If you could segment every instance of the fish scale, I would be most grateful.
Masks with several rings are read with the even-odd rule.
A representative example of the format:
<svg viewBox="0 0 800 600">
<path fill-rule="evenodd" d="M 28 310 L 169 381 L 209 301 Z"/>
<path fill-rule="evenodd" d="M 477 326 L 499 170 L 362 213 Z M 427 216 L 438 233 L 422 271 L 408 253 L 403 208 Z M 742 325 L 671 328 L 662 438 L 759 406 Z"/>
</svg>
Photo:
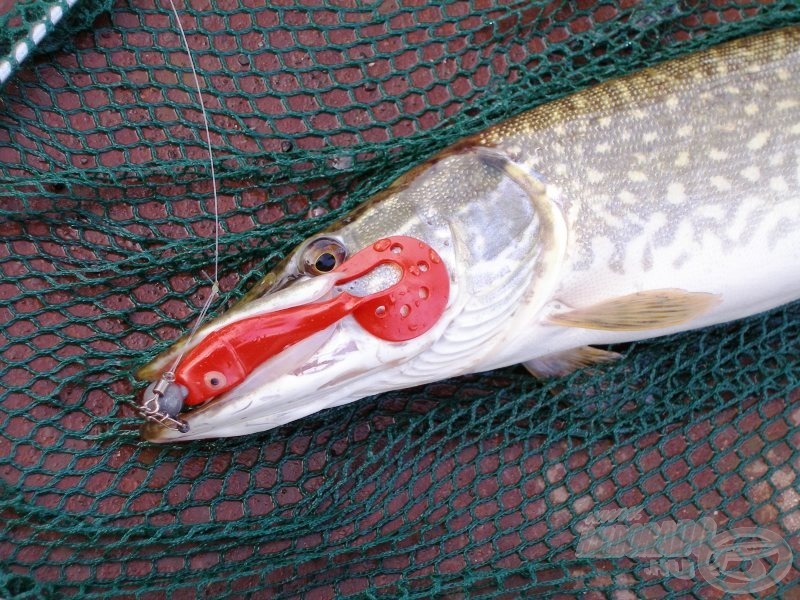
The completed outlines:
<svg viewBox="0 0 800 600">
<path fill-rule="evenodd" d="M 782 177 L 785 186 L 799 188 L 796 138 L 799 124 L 796 86 L 782 85 L 794 73 L 797 82 L 800 68 L 797 46 L 800 41 L 800 29 L 790 28 L 778 32 L 738 41 L 592 88 L 529 112 L 485 132 L 477 141 L 511 153 L 520 148 L 541 148 L 541 152 L 524 151 L 523 163 L 530 169 L 545 172 L 549 184 L 563 189 L 566 213 L 573 207 L 579 212 L 570 225 L 578 239 L 580 258 L 573 264 L 576 269 L 592 269 L 591 243 L 599 234 L 615 242 L 616 251 L 621 254 L 640 222 L 657 213 L 663 213 L 674 231 L 683 219 L 698 219 L 697 206 L 719 206 L 727 217 L 733 204 L 731 194 L 758 193 L 774 177 Z M 719 236 L 727 242 L 735 243 L 735 236 L 727 235 L 724 227 L 699 227 Z M 782 150 L 792 153 L 794 158 L 776 166 L 764 157 L 775 157 Z M 767 205 L 786 200 L 779 193 L 759 195 Z M 611 268 L 622 269 L 623 256 L 616 256 Z M 762 162 L 760 177 L 750 170 Z M 752 119 L 756 113 L 771 115 L 768 119 Z M 625 140 L 622 148 L 608 141 Z M 563 140 L 581 140 L 572 146 Z M 748 123 L 759 123 L 749 132 Z M 736 145 L 747 142 L 747 151 Z"/>
<path fill-rule="evenodd" d="M 796 101 L 800 68 L 800 29 L 794 27 L 740 40 L 612 81 L 526 113 L 479 136 L 479 142 L 510 153 L 521 148 L 541 148 L 541 152 L 525 153 L 519 158 L 529 169 L 541 172 L 560 200 L 571 234 L 565 275 L 557 295 L 560 306 L 585 306 L 608 299 L 611 289 L 620 296 L 645 290 L 671 286 L 719 294 L 721 301 L 717 309 L 692 321 L 690 326 L 670 327 L 665 333 L 732 320 L 788 302 L 798 296 L 800 232 L 800 105 Z M 555 331 L 545 326 L 537 335 L 543 352 L 560 352 L 575 344 L 575 331 Z M 609 343 L 652 337 L 652 330 L 637 336 L 609 331 L 580 342 Z M 577 149 L 564 140 L 578 140 Z M 526 345 L 525 339 L 514 342 L 517 347 Z"/>
</svg>

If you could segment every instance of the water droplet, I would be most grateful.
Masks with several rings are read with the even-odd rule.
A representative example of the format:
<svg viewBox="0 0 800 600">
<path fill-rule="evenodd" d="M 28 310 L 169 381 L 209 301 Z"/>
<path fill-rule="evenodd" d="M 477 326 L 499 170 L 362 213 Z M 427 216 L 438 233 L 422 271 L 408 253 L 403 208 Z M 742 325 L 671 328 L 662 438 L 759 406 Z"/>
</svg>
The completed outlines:
<svg viewBox="0 0 800 600">
<path fill-rule="evenodd" d="M 238 57 L 238 61 L 240 65 L 246 66 L 250 64 L 250 60 L 248 56 L 244 54 L 240 54 Z"/>
<path fill-rule="evenodd" d="M 401 317 L 405 318 L 409 315 L 410 311 L 411 310 L 409 305 L 402 305 L 399 312 L 400 312 Z"/>
<path fill-rule="evenodd" d="M 418 294 L 421 299 L 427 299 L 429 296 L 429 289 L 426 287 L 422 287 L 418 290 Z"/>
<path fill-rule="evenodd" d="M 419 262 L 417 266 L 420 272 L 426 272 L 429 270 L 429 266 L 426 262 L 422 261 L 420 262 Z"/>
<path fill-rule="evenodd" d="M 407 326 L 407 328 L 411 331 L 416 331 L 418 328 L 419 330 L 419 325 L 416 323 L 409 323 Z"/>
<path fill-rule="evenodd" d="M 403 249 L 402 245 L 398 244 L 394 244 L 391 248 L 392 253 L 396 254 L 400 254 L 401 253 Z"/>
<path fill-rule="evenodd" d="M 377 241 L 373 245 L 373 249 L 378 252 L 382 252 L 386 250 L 390 247 L 391 243 L 390 239 L 382 239 Z"/>
<path fill-rule="evenodd" d="M 284 152 L 290 152 L 294 147 L 293 143 L 290 141 L 286 140 L 281 143 L 281 151 Z"/>
<path fill-rule="evenodd" d="M 382 305 L 377 307 L 375 311 L 375 315 L 380 318 L 387 316 L 386 315 L 386 307 Z"/>
<path fill-rule="evenodd" d="M 418 267 L 414 266 L 410 266 L 412 267 L 409 267 L 409 271 L 411 274 L 415 276 L 419 276 L 420 275 L 420 271 Z"/>
<path fill-rule="evenodd" d="M 432 249 L 429 254 L 430 259 L 432 263 L 437 264 L 439 264 L 441 261 L 438 255 L 437 255 Z"/>
</svg>

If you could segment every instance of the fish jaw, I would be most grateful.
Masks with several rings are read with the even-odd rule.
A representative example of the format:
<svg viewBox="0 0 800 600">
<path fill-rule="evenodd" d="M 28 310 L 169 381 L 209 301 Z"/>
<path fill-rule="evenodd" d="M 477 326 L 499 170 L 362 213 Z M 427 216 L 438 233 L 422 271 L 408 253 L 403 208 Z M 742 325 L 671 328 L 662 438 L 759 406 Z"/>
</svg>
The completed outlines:
<svg viewBox="0 0 800 600">
<path fill-rule="evenodd" d="M 181 421 L 185 426 L 179 429 L 165 427 L 155 422 L 147 422 L 142 429 L 143 439 L 158 443 L 244 435 L 273 428 L 316 412 L 375 394 L 416 385 L 441 378 L 415 366 L 433 346 L 441 343 L 453 320 L 462 314 L 467 295 L 463 293 L 464 267 L 455 258 L 452 248 L 455 244 L 448 239 L 443 247 L 450 277 L 449 298 L 443 314 L 434 325 L 421 336 L 403 341 L 388 341 L 371 334 L 351 315 L 292 346 L 260 365 L 238 386 L 198 407 L 180 414 Z M 450 352 L 454 359 L 444 366 L 445 372 L 458 373 L 460 360 L 456 353 Z"/>
<path fill-rule="evenodd" d="M 291 357 L 279 356 L 261 365 L 238 387 L 198 408 L 180 415 L 189 428 L 185 432 L 163 427 L 155 423 L 146 423 L 141 435 L 148 441 L 159 443 L 245 435 L 271 429 L 322 410 L 348 403 L 367 396 L 414 385 L 417 380 L 403 365 L 426 350 L 442 332 L 434 331 L 421 338 L 398 343 L 388 343 L 368 334 L 350 316 L 328 329 L 293 347 Z"/>
</svg>

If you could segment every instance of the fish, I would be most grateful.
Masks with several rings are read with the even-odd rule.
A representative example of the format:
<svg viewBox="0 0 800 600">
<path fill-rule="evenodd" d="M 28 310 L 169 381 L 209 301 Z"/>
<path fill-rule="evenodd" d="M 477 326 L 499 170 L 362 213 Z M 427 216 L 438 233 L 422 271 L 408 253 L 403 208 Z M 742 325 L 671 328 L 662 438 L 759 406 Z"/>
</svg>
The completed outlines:
<svg viewBox="0 0 800 600">
<path fill-rule="evenodd" d="M 462 140 L 415 167 L 334 224 L 303 242 L 229 310 L 173 345 L 138 371 L 137 378 L 151 382 L 141 401 L 148 418 L 141 435 L 153 443 L 246 435 L 270 429 L 317 412 L 380 393 L 521 363 L 537 378 L 553 377 L 622 358 L 602 346 L 657 337 L 743 318 L 800 299 L 800 27 L 791 26 L 721 44 L 588 88 L 529 110 Z"/>
</svg>

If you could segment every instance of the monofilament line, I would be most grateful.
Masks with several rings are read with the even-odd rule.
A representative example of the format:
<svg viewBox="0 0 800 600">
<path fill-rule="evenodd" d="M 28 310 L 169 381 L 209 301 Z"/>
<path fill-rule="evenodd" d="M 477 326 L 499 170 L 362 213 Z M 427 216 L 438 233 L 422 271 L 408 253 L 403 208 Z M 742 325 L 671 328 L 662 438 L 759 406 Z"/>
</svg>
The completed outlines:
<svg viewBox="0 0 800 600">
<path fill-rule="evenodd" d="M 218 194 L 209 124 L 204 99 L 192 54 L 176 7 L 173 0 L 168 0 L 176 21 L 182 42 L 192 73 L 197 96 L 203 119 L 210 170 L 213 196 L 214 228 L 214 271 L 211 291 L 196 321 L 182 350 L 167 373 L 173 373 L 187 351 L 196 332 L 204 320 L 213 301 L 219 293 L 219 217 Z"/>
</svg>

